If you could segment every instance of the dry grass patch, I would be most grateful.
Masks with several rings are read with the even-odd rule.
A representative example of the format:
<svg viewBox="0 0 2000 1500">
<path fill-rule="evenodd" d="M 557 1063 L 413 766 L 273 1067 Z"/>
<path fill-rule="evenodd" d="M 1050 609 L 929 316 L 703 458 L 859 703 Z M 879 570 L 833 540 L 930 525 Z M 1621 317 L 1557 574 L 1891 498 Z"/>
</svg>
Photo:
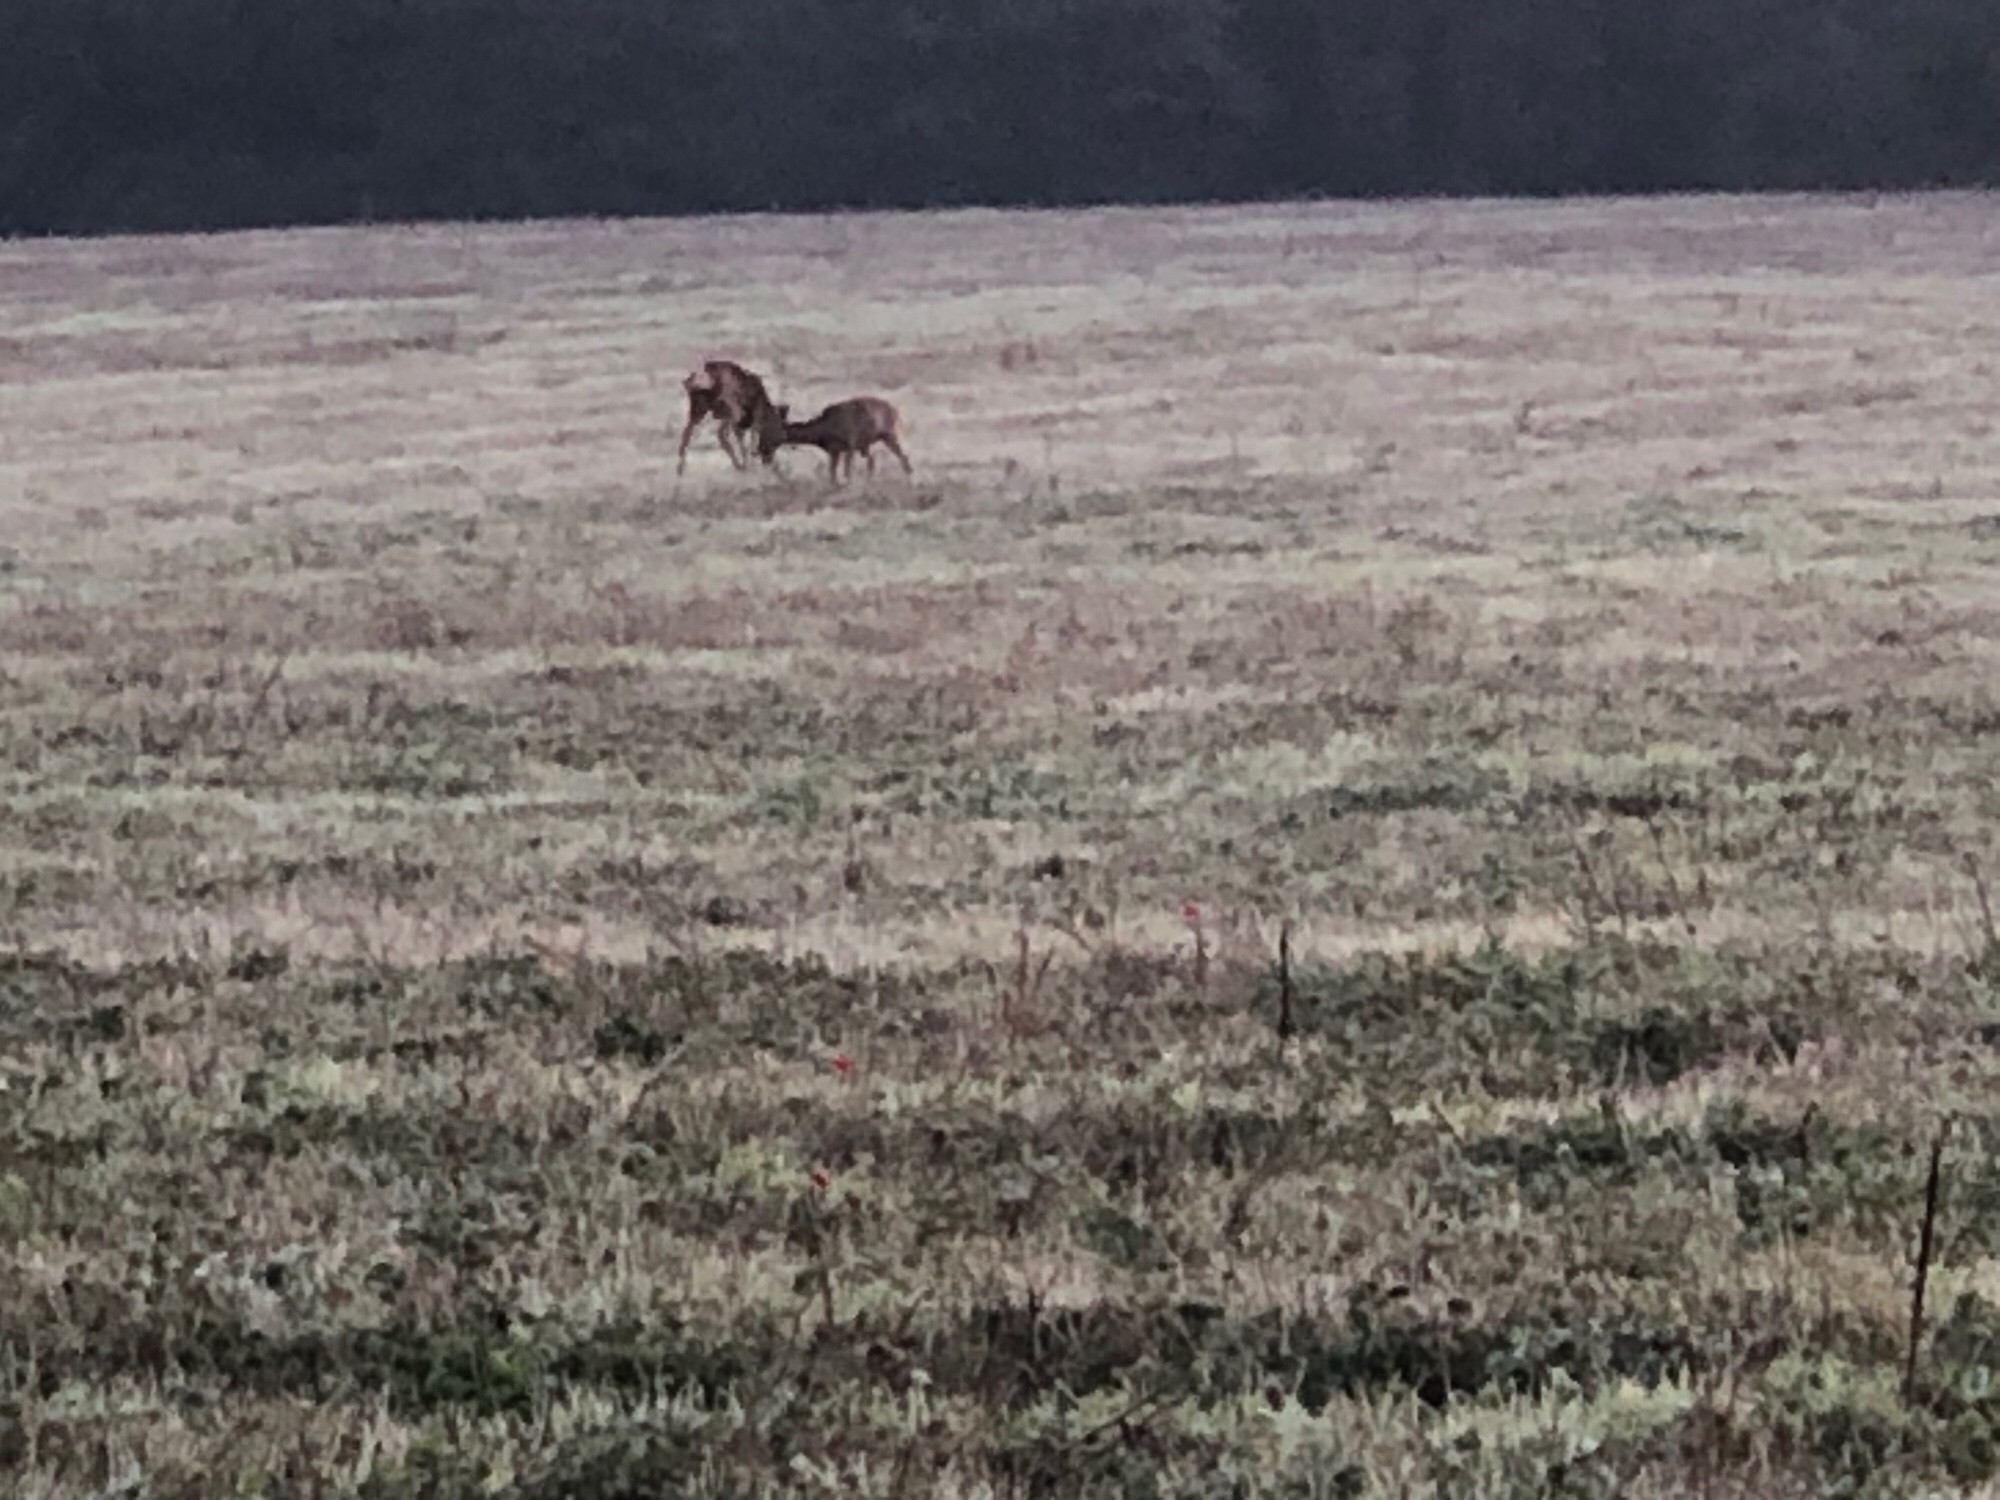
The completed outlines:
<svg viewBox="0 0 2000 1500">
<path fill-rule="evenodd" d="M 863 1494 L 1432 1494 L 1909 1493 L 1992 1474 L 2000 1361 L 1992 884 L 2000 448 L 1982 406 L 1996 321 L 1983 197 L 1282 208 L 365 230 L 0 247 L 0 371 L 12 417 L 0 483 L 0 1467 L 23 1493 L 274 1491 L 374 1496 L 736 1494 L 815 1483 Z M 668 473 L 682 369 L 711 352 L 745 357 L 796 407 L 874 389 L 904 409 L 917 471 L 830 492 L 811 474 Z M 1922 1144 L 1956 1118 L 1927 1352 L 1913 1403 L 1897 1388 Z M 718 235 L 734 247 L 726 297 L 705 282 Z"/>
</svg>

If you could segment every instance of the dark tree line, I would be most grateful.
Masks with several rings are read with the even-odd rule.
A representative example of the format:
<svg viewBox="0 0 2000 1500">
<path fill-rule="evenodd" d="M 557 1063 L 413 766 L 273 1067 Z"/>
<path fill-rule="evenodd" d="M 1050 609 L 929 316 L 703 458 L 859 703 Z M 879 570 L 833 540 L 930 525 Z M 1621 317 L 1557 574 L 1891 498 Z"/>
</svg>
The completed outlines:
<svg viewBox="0 0 2000 1500">
<path fill-rule="evenodd" d="M 1177 200 L 1331 194 L 1636 192 L 1700 188 L 1907 186 L 2000 182 L 2000 7 L 1991 0 L 722 0 L 5 0 L 0 12 L 0 232 L 166 229 L 359 219 L 673 213 L 750 208 Z"/>
</svg>

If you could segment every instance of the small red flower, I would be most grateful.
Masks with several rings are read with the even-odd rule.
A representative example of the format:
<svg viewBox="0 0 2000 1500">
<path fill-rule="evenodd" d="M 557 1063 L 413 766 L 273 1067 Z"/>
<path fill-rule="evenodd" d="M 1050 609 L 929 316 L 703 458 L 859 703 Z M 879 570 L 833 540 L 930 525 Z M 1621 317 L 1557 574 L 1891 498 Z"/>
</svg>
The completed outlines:
<svg viewBox="0 0 2000 1500">
<path fill-rule="evenodd" d="M 830 1184 L 832 1175 L 823 1168 L 815 1167 L 810 1174 L 810 1180 L 815 1190 L 824 1191 Z"/>
<path fill-rule="evenodd" d="M 831 1060 L 831 1065 L 835 1072 L 843 1077 L 849 1076 L 853 1068 L 853 1061 L 846 1053 L 838 1053 Z"/>
<path fill-rule="evenodd" d="M 1199 906 L 1194 900 L 1187 900 L 1183 905 L 1181 912 L 1183 919 L 1191 926 L 1198 928 L 1201 924 L 1202 914 Z"/>
</svg>

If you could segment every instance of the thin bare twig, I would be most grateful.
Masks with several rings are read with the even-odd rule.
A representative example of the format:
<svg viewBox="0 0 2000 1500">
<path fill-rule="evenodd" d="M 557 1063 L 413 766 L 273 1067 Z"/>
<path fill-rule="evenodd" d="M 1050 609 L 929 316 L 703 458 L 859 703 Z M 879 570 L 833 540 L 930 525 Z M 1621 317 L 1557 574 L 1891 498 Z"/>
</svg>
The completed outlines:
<svg viewBox="0 0 2000 1500">
<path fill-rule="evenodd" d="M 1693 937 L 1698 931 L 1688 902 L 1673 871 L 1666 851 L 1663 831 L 1658 819 L 1648 820 L 1648 830 L 1667 885 L 1671 901 L 1687 935 Z"/>
<path fill-rule="evenodd" d="M 1293 1010 L 1293 990 L 1290 963 L 1290 924 L 1287 918 L 1281 925 L 1279 951 L 1279 1013 L 1277 1031 L 1281 1040 L 1290 1039 L 1295 1033 Z"/>
<path fill-rule="evenodd" d="M 1116 1415 L 1092 1427 L 1072 1440 L 1071 1446 L 1080 1447 L 1091 1442 L 1113 1428 L 1121 1428 L 1140 1413 L 1150 1407 L 1156 1407 L 1169 1398 L 1165 1392 L 1154 1392 L 1137 1399 Z"/>
<path fill-rule="evenodd" d="M 1983 932 L 1988 953 L 2000 953 L 2000 931 L 1997 931 L 1988 886 L 1975 855 L 1968 850 L 1962 857 L 1964 865 L 1974 886 L 1980 908 Z"/>
<path fill-rule="evenodd" d="M 1588 940 L 1595 937 L 1597 913 L 1610 911 L 1610 904 L 1602 894 L 1597 877 L 1581 838 L 1573 835 L 1572 839 L 1575 861 L 1583 878 L 1585 890 L 1582 902 L 1584 937 Z"/>
<path fill-rule="evenodd" d="M 1924 1323 L 1926 1285 L 1933 1251 L 1935 1226 L 1940 1204 L 1942 1154 L 1950 1128 L 1950 1122 L 1948 1118 L 1940 1124 L 1932 1144 L 1927 1179 L 1924 1216 L 1922 1221 L 1917 1261 L 1913 1285 L 1908 1347 L 1903 1392 L 1906 1405 L 1914 1402 L 1919 1349 Z"/>
</svg>

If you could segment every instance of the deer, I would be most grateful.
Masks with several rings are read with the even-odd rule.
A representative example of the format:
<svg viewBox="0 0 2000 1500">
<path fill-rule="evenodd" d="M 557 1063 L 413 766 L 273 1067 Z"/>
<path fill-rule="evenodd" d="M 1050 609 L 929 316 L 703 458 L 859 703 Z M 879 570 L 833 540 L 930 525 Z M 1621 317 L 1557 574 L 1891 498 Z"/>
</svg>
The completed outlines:
<svg viewBox="0 0 2000 1500">
<path fill-rule="evenodd" d="M 768 466 L 782 438 L 782 409 L 773 405 L 762 379 L 740 365 L 728 360 L 707 360 L 682 382 L 689 400 L 689 413 L 679 444 L 677 473 L 685 474 L 688 447 L 697 428 L 712 416 L 718 422 L 718 440 L 738 471 L 748 467 L 747 452 L 731 439 L 752 433 L 757 437 L 760 456 Z"/>
<path fill-rule="evenodd" d="M 855 454 L 864 455 L 871 477 L 875 470 L 873 448 L 878 442 L 886 446 L 900 461 L 907 476 L 914 470 L 899 440 L 900 418 L 895 408 L 881 397 L 863 396 L 838 402 L 825 408 L 817 417 L 805 422 L 792 422 L 787 405 L 776 406 L 777 423 L 767 432 L 759 428 L 760 454 L 768 464 L 780 447 L 790 445 L 817 446 L 829 456 L 829 480 L 838 485 L 842 459 L 851 478 Z"/>
</svg>

